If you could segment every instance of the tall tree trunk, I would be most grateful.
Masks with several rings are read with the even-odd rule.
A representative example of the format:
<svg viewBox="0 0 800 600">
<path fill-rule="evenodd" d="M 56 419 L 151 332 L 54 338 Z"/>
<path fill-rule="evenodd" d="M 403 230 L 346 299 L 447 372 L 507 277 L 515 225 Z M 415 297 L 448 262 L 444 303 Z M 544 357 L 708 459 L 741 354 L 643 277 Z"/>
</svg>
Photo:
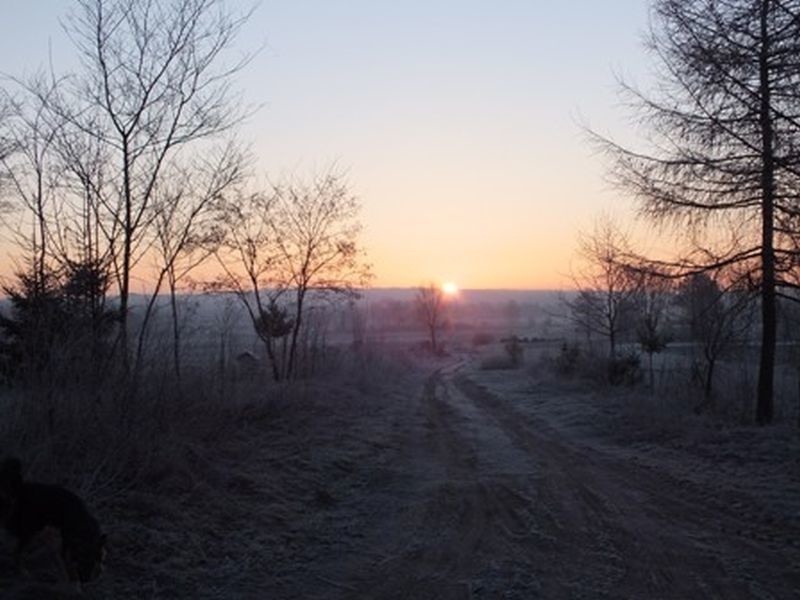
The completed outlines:
<svg viewBox="0 0 800 600">
<path fill-rule="evenodd" d="M 616 332 L 613 325 L 610 327 L 609 334 L 610 358 L 616 358 Z"/>
<path fill-rule="evenodd" d="M 774 136 L 771 109 L 771 90 L 769 74 L 769 56 L 770 42 L 768 28 L 768 19 L 772 0 L 762 0 L 760 16 L 761 24 L 761 45 L 759 61 L 760 95 L 760 123 L 762 138 L 762 171 L 761 175 L 762 201 L 761 211 L 762 223 L 762 246 L 761 251 L 762 273 L 761 291 L 762 335 L 757 394 L 756 420 L 759 425 L 771 423 L 773 415 L 773 387 L 776 338 L 776 290 L 774 240 L 774 205 L 775 187 Z"/>
<path fill-rule="evenodd" d="M 289 351 L 289 357 L 285 375 L 286 379 L 291 379 L 293 376 L 295 366 L 297 343 L 299 332 L 302 325 L 302 319 L 305 291 L 306 290 L 298 287 L 296 303 L 296 313 L 294 325 L 292 332 L 291 343 Z"/>
<path fill-rule="evenodd" d="M 281 342 L 281 346 L 280 365 L 281 372 L 285 371 L 287 363 L 288 349 L 288 336 L 284 336 L 280 338 Z"/>
<path fill-rule="evenodd" d="M 37 188 L 36 205 L 39 234 L 39 238 L 38 260 L 36 276 L 38 284 L 41 286 L 41 291 L 44 291 L 45 275 L 46 253 L 46 217 L 44 213 L 43 187 L 43 176 L 40 167 L 37 171 Z"/>
<path fill-rule="evenodd" d="M 180 390 L 181 376 L 180 347 L 180 329 L 178 319 L 178 311 L 176 295 L 176 286 L 177 284 L 174 271 L 171 268 L 168 277 L 168 281 L 170 292 L 170 303 L 172 319 L 173 349 L 173 355 L 174 369 L 178 384 Z"/>
<path fill-rule="evenodd" d="M 709 359 L 707 365 L 706 375 L 704 385 L 704 391 L 705 405 L 707 406 L 712 404 L 713 385 L 713 377 L 715 365 L 715 359 Z"/>
<path fill-rule="evenodd" d="M 279 368 L 278 362 L 276 354 L 274 350 L 274 338 L 271 338 L 266 342 L 266 346 L 269 360 L 272 368 L 273 379 L 276 383 L 282 380 L 281 373 L 282 366 Z M 285 342 L 284 344 L 284 351 L 285 349 Z"/>
<path fill-rule="evenodd" d="M 128 327 L 129 292 L 133 229 L 132 216 L 132 195 L 128 143 L 128 139 L 123 139 L 123 191 L 124 213 L 122 274 L 120 285 L 120 334 L 123 357 L 123 362 L 126 372 L 129 368 Z"/>
<path fill-rule="evenodd" d="M 144 353 L 144 349 L 151 317 L 152 317 L 161 287 L 167 271 L 162 270 L 157 278 L 154 290 L 148 301 L 143 314 L 143 318 L 140 327 L 136 347 L 134 367 L 134 371 L 137 377 L 142 364 L 142 360 Z M 126 371 L 130 368 L 127 347 L 123 345 L 123 353 L 125 356 L 124 363 Z M 125 341 L 127 333 L 123 338 Z"/>
</svg>

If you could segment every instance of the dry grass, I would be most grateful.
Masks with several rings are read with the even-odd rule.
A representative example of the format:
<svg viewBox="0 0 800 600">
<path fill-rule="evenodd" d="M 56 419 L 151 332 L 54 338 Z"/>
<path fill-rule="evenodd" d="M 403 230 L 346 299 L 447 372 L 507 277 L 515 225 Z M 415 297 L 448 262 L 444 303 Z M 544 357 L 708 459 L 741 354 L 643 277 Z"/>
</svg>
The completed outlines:
<svg viewBox="0 0 800 600">
<path fill-rule="evenodd" d="M 124 393 L 110 383 L 104 390 L 66 389 L 48 392 L 47 406 L 58 406 L 57 411 L 43 410 L 44 402 L 29 390 L 0 395 L 2 453 L 20 455 L 31 479 L 62 483 L 87 499 L 110 538 L 107 571 L 100 580 L 85 587 L 85 598 L 200 598 L 256 596 L 268 580 L 282 581 L 275 565 L 294 569 L 300 527 L 313 537 L 314 520 L 358 475 L 358 454 L 374 452 L 380 441 L 367 434 L 341 442 L 362 419 L 377 420 L 383 403 L 372 402 L 408 375 L 403 363 L 373 348 L 340 356 L 324 370 L 324 378 L 278 385 L 261 376 L 237 381 L 219 379 L 212 368 L 186 372 L 180 390 L 170 372 L 153 367 Z M 68 586 L 21 580 L 13 575 L 10 544 L 0 548 L 0 582 L 5 598 L 56 597 L 73 592 Z"/>
</svg>

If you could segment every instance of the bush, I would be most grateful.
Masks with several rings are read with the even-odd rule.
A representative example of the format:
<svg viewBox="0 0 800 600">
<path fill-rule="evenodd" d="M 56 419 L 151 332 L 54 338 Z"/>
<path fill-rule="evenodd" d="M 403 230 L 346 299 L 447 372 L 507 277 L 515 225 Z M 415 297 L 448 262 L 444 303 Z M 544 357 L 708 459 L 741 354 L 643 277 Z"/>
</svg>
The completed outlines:
<svg viewBox="0 0 800 600">
<path fill-rule="evenodd" d="M 643 378 L 640 362 L 640 357 L 636 351 L 629 351 L 619 356 L 609 358 L 583 351 L 578 343 L 563 342 L 553 362 L 554 369 L 559 375 L 571 377 L 576 376 L 600 383 L 605 383 L 615 386 L 623 385 L 632 386 L 641 382 Z"/>
<path fill-rule="evenodd" d="M 8 314 L 0 315 L 0 369 L 7 382 L 46 377 L 53 381 L 65 378 L 73 379 L 76 374 L 90 374 L 93 380 L 107 370 L 111 349 L 111 335 L 117 314 L 106 307 L 105 295 L 108 284 L 107 267 L 95 260 L 81 263 L 71 263 L 59 272 L 30 270 L 18 273 L 14 285 L 2 286 L 10 304 Z"/>
<path fill-rule="evenodd" d="M 578 367 L 581 356 L 580 346 L 576 343 L 569 344 L 565 341 L 562 345 L 558 354 L 555 359 L 555 369 L 560 375 L 570 376 L 574 375 Z"/>
<path fill-rule="evenodd" d="M 607 363 L 608 381 L 611 385 L 623 385 L 632 386 L 642 381 L 642 374 L 639 355 L 635 351 L 630 351 L 620 356 L 610 358 Z"/>
</svg>

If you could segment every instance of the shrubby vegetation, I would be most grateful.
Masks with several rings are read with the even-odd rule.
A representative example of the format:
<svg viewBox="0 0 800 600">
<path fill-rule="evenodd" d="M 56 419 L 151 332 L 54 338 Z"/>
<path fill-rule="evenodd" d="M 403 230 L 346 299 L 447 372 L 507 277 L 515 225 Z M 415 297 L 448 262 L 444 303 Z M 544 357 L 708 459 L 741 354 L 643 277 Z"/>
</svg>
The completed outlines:
<svg viewBox="0 0 800 600">
<path fill-rule="evenodd" d="M 581 377 L 612 386 L 638 386 L 646 382 L 650 395 L 687 400 L 690 411 L 731 418 L 737 421 L 750 421 L 751 400 L 746 396 L 755 392 L 757 380 L 753 367 L 760 331 L 758 319 L 760 300 L 756 289 L 734 267 L 688 273 L 645 261 L 630 250 L 627 239 L 609 220 L 603 220 L 599 231 L 590 235 L 592 252 L 583 254 L 584 271 L 575 278 L 579 290 L 562 302 L 573 333 L 551 356 L 551 366 L 561 377 Z M 782 341 L 776 362 L 779 375 L 776 379 L 775 419 L 783 421 L 795 414 L 800 401 L 796 386 L 797 378 L 795 348 L 798 342 L 792 319 L 793 295 L 789 290 L 778 328 Z"/>
</svg>

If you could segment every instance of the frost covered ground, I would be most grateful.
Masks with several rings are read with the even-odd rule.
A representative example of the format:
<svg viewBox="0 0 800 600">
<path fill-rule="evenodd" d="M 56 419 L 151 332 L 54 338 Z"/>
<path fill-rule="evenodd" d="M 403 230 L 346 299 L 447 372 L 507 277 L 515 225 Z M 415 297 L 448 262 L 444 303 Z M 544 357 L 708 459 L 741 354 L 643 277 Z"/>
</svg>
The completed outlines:
<svg viewBox="0 0 800 600">
<path fill-rule="evenodd" d="M 98 510 L 113 539 L 107 572 L 84 593 L 89 598 L 450 599 L 457 598 L 791 598 L 800 596 L 800 437 L 790 428 L 721 427 L 698 417 L 679 417 L 639 391 L 596 390 L 584 383 L 556 380 L 544 369 L 481 371 L 480 358 L 465 354 L 395 366 L 376 361 L 361 377 L 314 383 L 262 405 L 230 406 L 238 415 L 236 423 L 172 458 L 135 488 L 101 503 Z M 7 562 L 0 564 L 0 582 L 9 598 L 58 597 L 58 588 L 13 580 Z"/>
</svg>

